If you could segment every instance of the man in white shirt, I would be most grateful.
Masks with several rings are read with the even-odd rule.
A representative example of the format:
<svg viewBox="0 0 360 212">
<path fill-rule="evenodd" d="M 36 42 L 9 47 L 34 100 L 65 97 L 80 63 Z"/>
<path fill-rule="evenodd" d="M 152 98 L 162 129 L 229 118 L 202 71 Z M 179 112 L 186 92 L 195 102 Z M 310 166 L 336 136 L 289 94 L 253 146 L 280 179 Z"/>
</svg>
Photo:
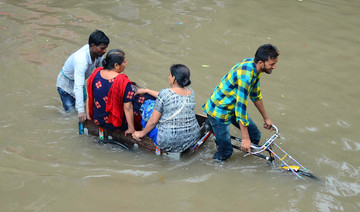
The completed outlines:
<svg viewBox="0 0 360 212">
<path fill-rule="evenodd" d="M 88 43 L 78 50 L 71 55 L 66 61 L 64 65 L 57 78 L 57 82 L 56 86 L 63 104 L 63 106 L 66 112 L 76 109 L 78 113 L 78 117 L 80 122 L 86 120 L 85 102 L 86 98 L 85 82 L 92 72 L 96 68 L 102 65 L 102 61 L 107 48 L 110 42 L 108 37 L 100 30 L 95 30 L 89 37 Z"/>
</svg>

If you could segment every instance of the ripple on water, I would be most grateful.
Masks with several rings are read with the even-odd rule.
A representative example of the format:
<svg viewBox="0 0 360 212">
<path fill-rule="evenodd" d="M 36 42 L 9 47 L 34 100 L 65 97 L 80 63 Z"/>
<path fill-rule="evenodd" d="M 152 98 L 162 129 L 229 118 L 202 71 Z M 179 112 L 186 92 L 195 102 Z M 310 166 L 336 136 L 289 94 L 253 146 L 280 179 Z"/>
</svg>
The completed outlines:
<svg viewBox="0 0 360 212">
<path fill-rule="evenodd" d="M 60 202 L 59 198 L 50 196 L 45 193 L 42 195 L 37 199 L 24 207 L 25 210 L 36 211 L 50 211 L 52 207 Z"/>
<path fill-rule="evenodd" d="M 125 169 L 121 170 L 107 169 L 92 169 L 91 172 L 99 172 L 99 174 L 94 174 L 83 177 L 83 179 L 88 178 L 104 177 L 108 177 L 112 175 L 113 174 L 120 174 L 131 175 L 137 177 L 141 177 L 145 178 L 153 175 L 159 173 L 156 171 L 149 171 L 139 170 Z"/>
<path fill-rule="evenodd" d="M 131 175 L 138 177 L 136 176 L 144 177 L 144 178 L 155 174 L 159 172 L 153 171 L 147 171 L 137 170 L 133 170 L 127 169 L 129 170 L 119 170 L 115 172 L 117 173 Z"/>
<path fill-rule="evenodd" d="M 200 176 L 190 177 L 186 179 L 180 180 L 181 181 L 191 183 L 198 183 L 207 181 L 213 174 L 209 174 L 211 173 Z"/>
<path fill-rule="evenodd" d="M 333 197 L 333 196 L 321 193 L 316 193 L 315 197 L 314 202 L 315 207 L 320 211 L 326 212 L 336 210 L 344 211 L 344 207 L 342 205 L 341 201 L 338 200 Z"/>
<path fill-rule="evenodd" d="M 335 196 L 344 197 L 351 197 L 356 196 L 360 194 L 360 184 L 355 182 L 351 182 L 341 181 L 339 179 L 332 176 L 330 176 L 326 178 L 326 188 L 328 192 Z"/>
<path fill-rule="evenodd" d="M 343 120 L 338 120 L 337 123 L 337 125 L 341 127 L 346 128 L 350 127 L 351 125 Z"/>
<path fill-rule="evenodd" d="M 324 157 L 317 160 L 318 162 L 317 164 L 318 166 L 324 168 L 322 169 L 326 169 L 326 172 L 330 172 L 337 173 L 339 176 L 344 177 L 353 178 L 355 182 L 360 180 L 359 169 L 359 167 L 356 167 L 347 162 L 339 162 L 331 159 L 325 156 Z"/>
<path fill-rule="evenodd" d="M 341 170 L 343 175 L 349 177 L 353 177 L 355 179 L 360 180 L 358 179 L 359 177 L 359 167 L 355 167 L 349 164 L 349 163 L 344 162 L 340 165 L 340 169 L 338 170 Z"/>
<path fill-rule="evenodd" d="M 25 177 L 18 174 L 8 174 L 3 172 L 3 173 L 0 177 L 0 182 L 1 180 L 0 186 L 3 191 L 10 191 L 22 189 L 24 186 L 26 181 L 30 180 L 25 178 Z"/>
<path fill-rule="evenodd" d="M 299 129 L 299 131 L 303 133 L 310 132 L 318 132 L 319 130 L 319 128 L 317 127 L 313 127 L 309 126 L 304 128 Z"/>
<path fill-rule="evenodd" d="M 360 143 L 358 142 L 352 141 L 351 139 L 347 138 L 342 138 L 342 142 L 344 146 L 343 149 L 346 151 L 359 151 L 360 149 Z"/>
<path fill-rule="evenodd" d="M 316 127 L 306 127 L 305 129 L 311 132 L 316 132 L 320 130 Z"/>
<path fill-rule="evenodd" d="M 112 175 L 104 174 L 103 174 L 101 175 L 90 175 L 82 177 L 82 179 L 95 178 L 96 178 L 110 177 Z"/>
</svg>

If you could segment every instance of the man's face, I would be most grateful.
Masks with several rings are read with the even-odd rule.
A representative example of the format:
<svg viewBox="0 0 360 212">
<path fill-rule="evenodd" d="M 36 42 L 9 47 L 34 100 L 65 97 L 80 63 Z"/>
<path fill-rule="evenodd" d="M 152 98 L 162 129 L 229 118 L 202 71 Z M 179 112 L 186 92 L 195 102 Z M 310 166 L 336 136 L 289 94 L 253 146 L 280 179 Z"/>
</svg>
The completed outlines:
<svg viewBox="0 0 360 212">
<path fill-rule="evenodd" d="M 274 58 L 276 59 L 269 59 L 266 61 L 264 62 L 266 63 L 262 63 L 263 65 L 261 69 L 261 71 L 267 73 L 267 74 L 271 74 L 273 69 L 277 68 L 276 67 L 276 64 L 278 60 L 278 58 Z"/>
<path fill-rule="evenodd" d="M 94 54 L 96 58 L 103 56 L 106 52 L 108 45 L 104 44 L 100 44 L 97 46 L 94 44 L 92 44 L 92 47 L 91 47 Z"/>
</svg>

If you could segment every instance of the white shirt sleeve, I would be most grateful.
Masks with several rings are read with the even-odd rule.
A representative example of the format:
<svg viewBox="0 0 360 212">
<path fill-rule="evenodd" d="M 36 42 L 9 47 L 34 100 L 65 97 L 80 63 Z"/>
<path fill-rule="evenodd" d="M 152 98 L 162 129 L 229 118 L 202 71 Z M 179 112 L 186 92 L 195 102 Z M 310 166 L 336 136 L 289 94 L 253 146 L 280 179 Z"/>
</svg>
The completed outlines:
<svg viewBox="0 0 360 212">
<path fill-rule="evenodd" d="M 89 65 L 84 62 L 78 62 L 75 64 L 74 73 L 74 91 L 76 103 L 75 104 L 76 109 L 78 112 L 79 113 L 85 113 L 84 96 L 85 75 Z"/>
</svg>

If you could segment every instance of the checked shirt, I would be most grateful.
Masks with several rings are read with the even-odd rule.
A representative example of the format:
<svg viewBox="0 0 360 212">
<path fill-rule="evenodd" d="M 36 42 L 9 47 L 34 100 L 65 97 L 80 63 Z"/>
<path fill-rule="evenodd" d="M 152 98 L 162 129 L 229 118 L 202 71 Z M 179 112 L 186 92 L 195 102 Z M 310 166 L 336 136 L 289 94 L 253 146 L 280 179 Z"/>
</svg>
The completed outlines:
<svg viewBox="0 0 360 212">
<path fill-rule="evenodd" d="M 234 66 L 222 79 L 218 86 L 215 88 L 213 93 L 203 107 L 204 112 L 210 116 L 225 124 L 230 124 L 235 116 L 237 122 L 241 121 L 244 126 L 248 126 L 249 122 L 247 116 L 247 100 L 249 95 L 252 102 L 262 99 L 260 88 L 260 79 L 261 73 L 257 73 L 254 58 L 249 58 L 241 61 Z"/>
</svg>

